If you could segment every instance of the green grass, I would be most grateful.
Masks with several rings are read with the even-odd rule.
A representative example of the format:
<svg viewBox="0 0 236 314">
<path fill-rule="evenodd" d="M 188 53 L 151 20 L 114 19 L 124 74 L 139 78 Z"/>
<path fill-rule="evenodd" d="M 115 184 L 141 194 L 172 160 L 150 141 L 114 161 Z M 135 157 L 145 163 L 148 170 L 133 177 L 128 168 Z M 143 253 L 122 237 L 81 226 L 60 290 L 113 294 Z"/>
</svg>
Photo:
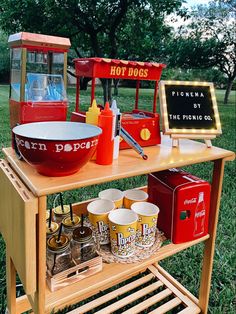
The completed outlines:
<svg viewBox="0 0 236 314">
<path fill-rule="evenodd" d="M 235 250 L 235 204 L 236 188 L 235 177 L 236 175 L 235 162 L 228 162 L 226 164 L 217 236 L 210 300 L 209 309 L 209 313 L 216 314 L 231 314 L 235 313 L 235 267 L 236 261 Z M 199 283 L 198 271 L 201 266 L 202 250 L 202 245 L 198 245 L 174 256 L 162 262 L 162 265 L 193 293 L 197 295 L 198 291 Z M 217 97 L 223 132 L 222 135 L 213 141 L 213 145 L 235 151 L 235 99 L 236 95 L 235 91 L 231 93 L 230 100 L 228 105 L 223 105 L 223 101 L 224 91 L 217 90 Z M 81 189 L 70 192 L 66 192 L 64 196 L 65 201 L 70 200 L 76 202 L 97 196 L 98 192 L 102 189 L 109 187 L 117 187 L 124 190 L 128 188 L 134 187 L 146 184 L 146 176 L 141 176 L 112 182 Z M 11 136 L 9 124 L 8 95 L 8 86 L 0 86 L 0 139 L 1 147 L 7 147 L 11 145 Z M 0 313 L 4 312 L 6 301 L 5 262 L 5 248 L 4 241 L 0 238 Z M 125 88 L 120 88 L 117 100 L 122 111 L 129 110 L 134 102 L 135 94 L 135 89 Z M 207 163 L 186 167 L 187 170 L 207 180 L 210 180 L 212 171 L 212 164 Z M 141 108 L 146 108 L 151 109 L 153 97 L 153 90 L 141 90 L 140 99 Z M 81 109 L 86 110 L 90 101 L 90 89 L 81 92 Z M 74 111 L 75 91 L 74 87 L 69 87 L 68 94 L 70 103 L 69 112 Z M 103 103 L 102 89 L 97 88 L 96 97 L 98 103 Z M 53 196 L 48 198 L 49 206 L 53 200 Z M 4 157 L 1 152 L 0 157 Z"/>
</svg>

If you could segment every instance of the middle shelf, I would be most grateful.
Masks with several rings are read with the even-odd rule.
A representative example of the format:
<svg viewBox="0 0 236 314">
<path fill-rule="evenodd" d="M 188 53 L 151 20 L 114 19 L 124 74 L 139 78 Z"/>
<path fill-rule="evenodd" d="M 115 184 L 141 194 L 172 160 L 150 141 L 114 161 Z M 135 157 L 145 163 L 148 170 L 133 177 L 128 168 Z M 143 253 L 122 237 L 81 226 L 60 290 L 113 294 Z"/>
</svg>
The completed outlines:
<svg viewBox="0 0 236 314">
<path fill-rule="evenodd" d="M 94 294 L 111 286 L 111 282 L 113 286 L 114 285 L 120 282 L 121 278 L 124 280 L 130 278 L 128 277 L 133 276 L 143 270 L 150 265 L 173 255 L 183 250 L 202 242 L 206 241 L 210 237 L 208 235 L 196 240 L 179 244 L 174 244 L 172 243 L 162 246 L 158 252 L 148 259 L 141 262 L 130 264 L 123 264 L 115 263 L 109 264 L 103 263 L 103 270 L 100 272 L 79 282 L 53 292 L 46 288 L 46 308 L 47 312 L 53 309 L 62 308 L 67 305 L 75 303 L 93 295 Z"/>
</svg>

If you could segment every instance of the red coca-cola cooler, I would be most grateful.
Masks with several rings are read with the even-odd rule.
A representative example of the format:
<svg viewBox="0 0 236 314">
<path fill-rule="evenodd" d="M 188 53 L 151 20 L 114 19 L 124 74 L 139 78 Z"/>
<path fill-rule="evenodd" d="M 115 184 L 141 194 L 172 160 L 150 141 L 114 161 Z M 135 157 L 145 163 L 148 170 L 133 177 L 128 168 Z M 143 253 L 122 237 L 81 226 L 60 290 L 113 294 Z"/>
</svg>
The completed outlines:
<svg viewBox="0 0 236 314">
<path fill-rule="evenodd" d="M 208 221 L 210 202 L 210 195 L 211 187 L 209 183 L 193 175 L 182 170 L 173 168 L 168 170 L 152 173 L 148 175 L 148 187 L 149 201 L 157 205 L 160 209 L 157 226 L 160 230 L 164 232 L 165 236 L 174 243 L 181 243 L 193 240 L 205 236 L 208 232 Z"/>
</svg>

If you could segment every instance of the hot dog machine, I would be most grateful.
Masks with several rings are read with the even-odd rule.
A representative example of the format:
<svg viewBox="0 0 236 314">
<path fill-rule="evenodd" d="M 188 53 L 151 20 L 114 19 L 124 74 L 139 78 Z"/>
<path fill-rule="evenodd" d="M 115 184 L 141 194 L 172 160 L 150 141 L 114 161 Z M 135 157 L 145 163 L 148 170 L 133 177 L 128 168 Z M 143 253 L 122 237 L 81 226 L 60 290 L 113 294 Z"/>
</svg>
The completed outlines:
<svg viewBox="0 0 236 314">
<path fill-rule="evenodd" d="M 80 110 L 80 77 L 92 78 L 91 93 L 91 104 L 95 96 L 96 78 L 107 79 L 127 79 L 136 81 L 136 93 L 135 97 L 134 108 L 131 112 L 122 113 L 121 126 L 142 146 L 149 146 L 159 144 L 161 140 L 160 136 L 159 115 L 156 111 L 156 107 L 158 88 L 158 83 L 161 76 L 162 70 L 167 65 L 153 62 L 146 62 L 130 61 L 101 58 L 80 58 L 74 60 L 75 66 L 75 70 L 77 78 L 76 83 L 77 87 L 76 96 L 76 103 L 75 110 L 71 116 L 71 121 L 84 121 L 85 117 L 85 113 Z M 155 81 L 153 104 L 153 108 L 152 112 L 144 110 L 140 110 L 138 107 L 139 103 L 139 95 L 140 81 L 143 80 Z M 120 144 L 120 148 L 129 148 L 129 146 L 123 139 Z"/>
</svg>

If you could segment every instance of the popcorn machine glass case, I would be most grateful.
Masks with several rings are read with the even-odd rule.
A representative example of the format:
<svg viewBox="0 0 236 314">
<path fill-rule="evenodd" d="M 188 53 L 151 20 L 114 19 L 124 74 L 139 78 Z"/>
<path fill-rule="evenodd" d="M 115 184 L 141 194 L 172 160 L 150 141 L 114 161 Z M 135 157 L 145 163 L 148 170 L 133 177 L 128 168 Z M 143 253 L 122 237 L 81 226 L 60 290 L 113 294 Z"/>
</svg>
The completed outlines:
<svg viewBox="0 0 236 314">
<path fill-rule="evenodd" d="M 159 121 L 159 115 L 156 111 L 156 106 L 158 86 L 162 71 L 167 65 L 154 62 L 149 62 L 129 61 L 112 59 L 98 58 L 85 58 L 83 59 L 76 59 L 74 60 L 77 79 L 76 104 L 75 111 L 71 116 L 71 121 L 84 121 L 85 114 L 80 111 L 80 77 L 88 77 L 92 79 L 91 94 L 91 103 L 95 96 L 95 82 L 96 78 L 109 79 L 121 79 L 136 80 L 136 93 L 134 105 L 134 108 L 131 112 L 122 114 L 121 125 L 141 146 L 150 146 L 158 144 L 161 142 Z M 153 100 L 153 112 L 145 111 L 138 108 L 139 91 L 140 81 L 143 80 L 155 81 L 154 95 Z M 123 139 L 120 144 L 120 149 L 129 148 L 129 146 Z"/>
<path fill-rule="evenodd" d="M 40 121 L 66 120 L 68 102 L 65 90 L 66 82 L 67 56 L 67 52 L 70 46 L 70 41 L 66 38 L 21 32 L 10 36 L 8 42 L 11 49 L 11 70 L 10 93 L 10 98 L 9 102 L 10 108 L 10 123 L 12 128 L 18 124 Z"/>
</svg>

